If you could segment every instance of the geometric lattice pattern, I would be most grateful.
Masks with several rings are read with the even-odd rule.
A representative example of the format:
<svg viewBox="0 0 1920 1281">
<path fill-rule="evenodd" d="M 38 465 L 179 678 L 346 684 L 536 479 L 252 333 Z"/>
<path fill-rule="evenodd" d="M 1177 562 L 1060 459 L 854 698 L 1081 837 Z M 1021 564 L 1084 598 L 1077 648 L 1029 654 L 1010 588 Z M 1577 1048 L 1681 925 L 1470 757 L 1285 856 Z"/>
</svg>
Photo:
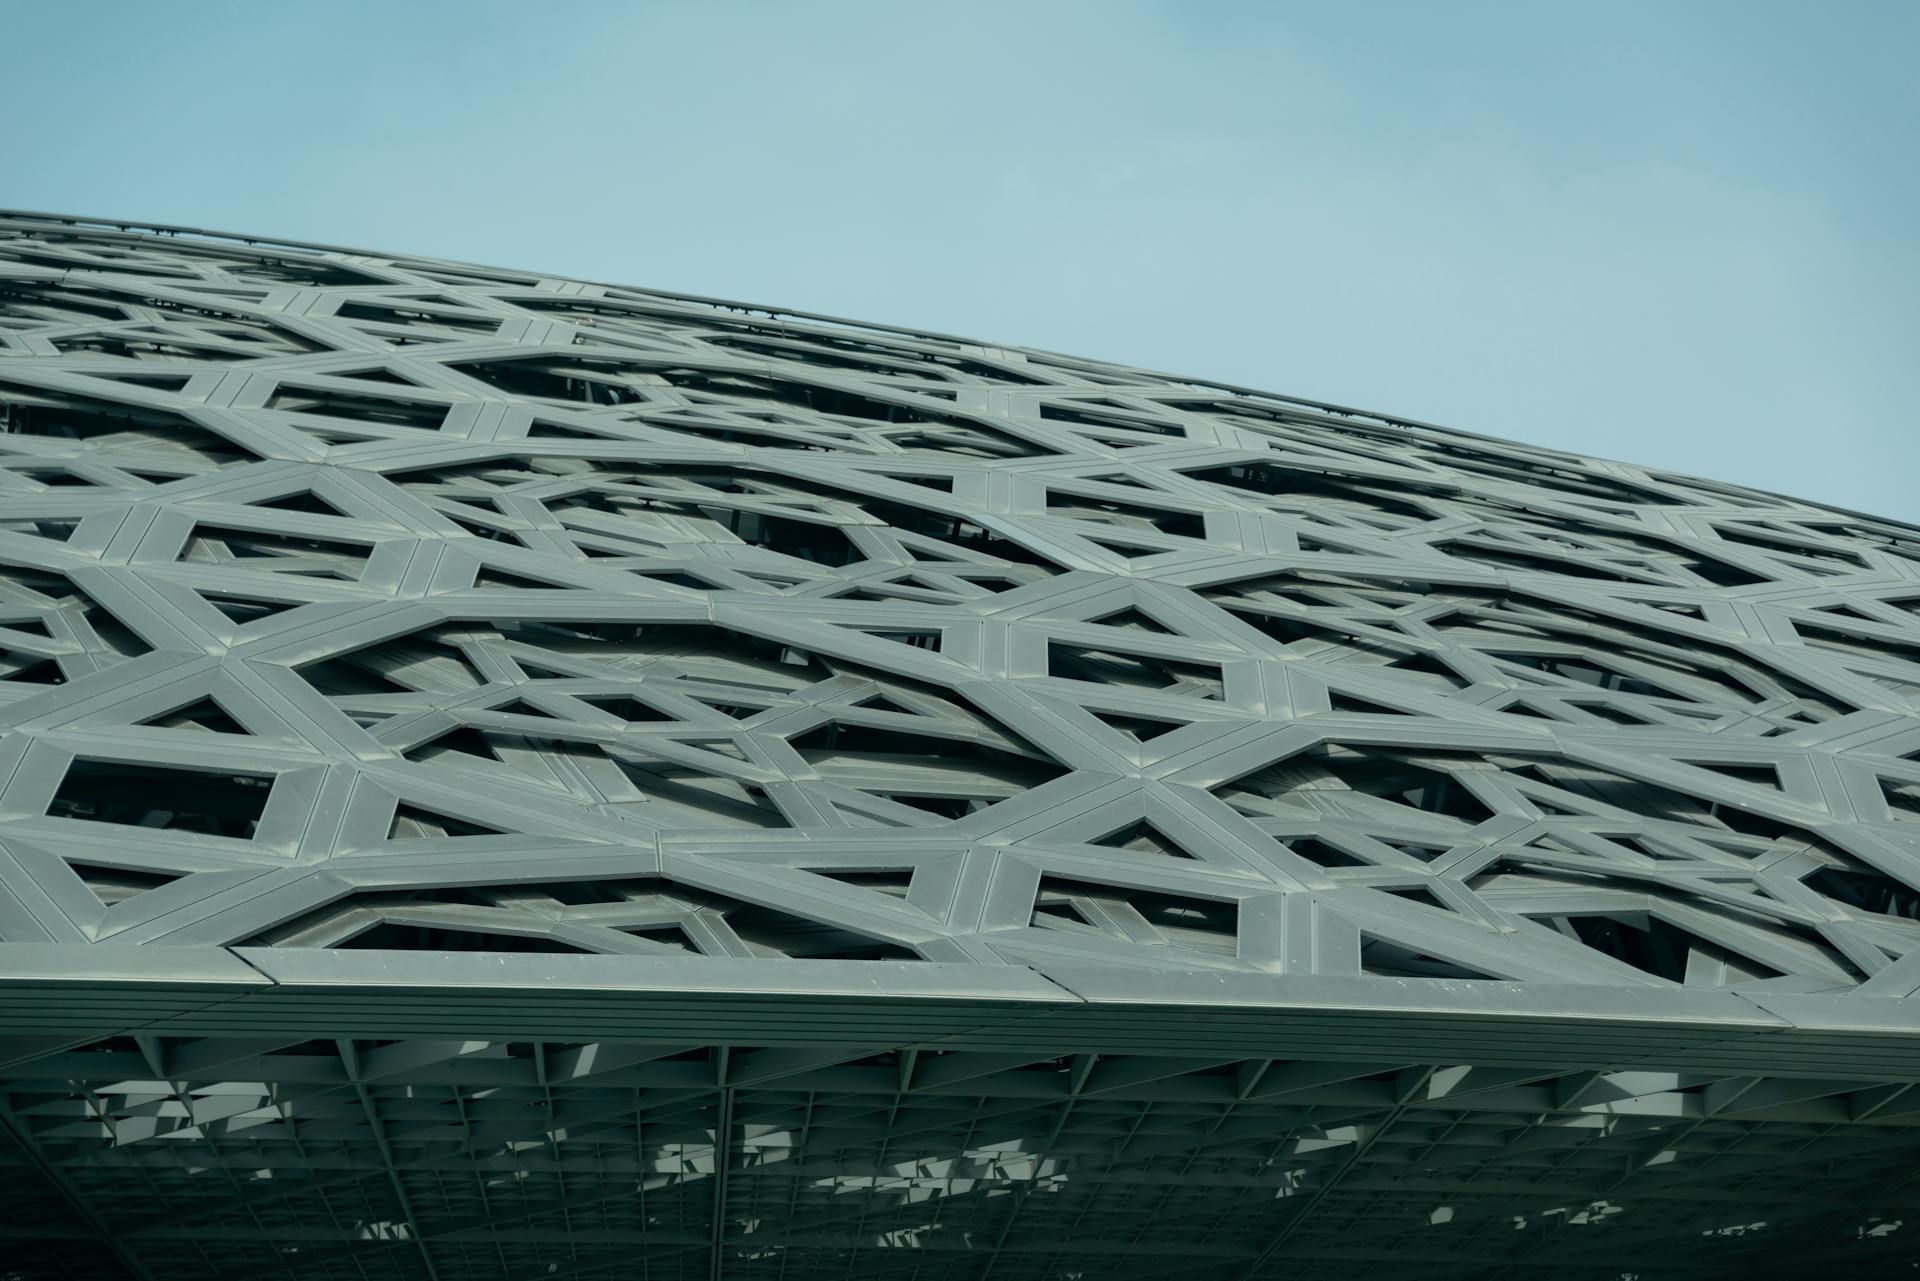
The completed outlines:
<svg viewBox="0 0 1920 1281">
<path fill-rule="evenodd" d="M 780 994 L 728 1032 L 505 1030 L 518 1014 L 370 1014 L 348 1002 L 311 1026 L 97 1020 L 36 1005 L 0 1082 L 14 1159 L 45 1194 L 12 1204 L 19 1276 L 284 1277 L 1340 1277 L 1401 1275 L 1416 1251 L 1433 1277 L 1793 1275 L 1842 1254 L 1872 1276 L 1914 1235 L 1920 969 L 1920 529 L 1764 493 L 1196 380 L 910 331 L 460 264 L 19 214 L 0 216 L 0 956 L 69 958 L 22 990 L 90 974 L 270 985 L 484 974 Z M 1304 994 L 1378 1018 L 1311 1043 L 1135 1041 L 1091 1013 L 1142 991 L 1180 1020 Z M 878 1021 L 832 1036 L 775 1031 L 806 1004 L 793 984 L 850 998 L 1066 1001 L 1074 1013 L 987 1014 L 921 1039 Z M 1528 1055 L 1483 1032 L 1541 994 L 1550 1006 L 1689 1021 L 1688 1051 L 1605 1040 Z M 1762 1017 L 1859 1032 L 1801 1060 L 1707 1052 Z M 1470 1030 L 1423 1042 L 1394 1021 L 1460 1003 Z"/>
</svg>

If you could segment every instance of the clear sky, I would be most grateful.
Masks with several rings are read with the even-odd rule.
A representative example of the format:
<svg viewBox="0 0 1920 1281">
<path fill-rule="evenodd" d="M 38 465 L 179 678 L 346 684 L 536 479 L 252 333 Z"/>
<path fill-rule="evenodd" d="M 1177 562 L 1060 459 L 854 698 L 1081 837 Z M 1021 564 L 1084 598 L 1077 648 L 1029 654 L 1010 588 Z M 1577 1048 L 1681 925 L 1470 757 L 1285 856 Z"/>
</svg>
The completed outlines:
<svg viewBox="0 0 1920 1281">
<path fill-rule="evenodd" d="M 0 0 L 0 205 L 186 224 L 478 260 L 924 327 L 1173 370 L 1756 485 L 1920 521 L 1920 2 L 1699 3 L 1093 2 L 702 3 L 150 2 Z"/>
</svg>

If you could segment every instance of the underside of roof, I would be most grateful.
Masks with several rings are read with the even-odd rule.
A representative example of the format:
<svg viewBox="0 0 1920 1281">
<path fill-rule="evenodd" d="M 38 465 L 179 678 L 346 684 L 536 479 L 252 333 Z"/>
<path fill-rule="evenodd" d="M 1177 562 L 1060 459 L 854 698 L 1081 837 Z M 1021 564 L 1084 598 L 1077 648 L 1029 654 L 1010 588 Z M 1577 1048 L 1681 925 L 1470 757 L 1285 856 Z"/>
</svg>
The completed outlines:
<svg viewBox="0 0 1920 1281">
<path fill-rule="evenodd" d="M 1778 496 L 1170 374 L 802 313 L 427 259 L 47 215 L 0 212 L 0 1170 L 0 1278 L 898 1278 L 1605 1278 L 1910 1276 L 1920 1178 L 1920 529 Z"/>
</svg>

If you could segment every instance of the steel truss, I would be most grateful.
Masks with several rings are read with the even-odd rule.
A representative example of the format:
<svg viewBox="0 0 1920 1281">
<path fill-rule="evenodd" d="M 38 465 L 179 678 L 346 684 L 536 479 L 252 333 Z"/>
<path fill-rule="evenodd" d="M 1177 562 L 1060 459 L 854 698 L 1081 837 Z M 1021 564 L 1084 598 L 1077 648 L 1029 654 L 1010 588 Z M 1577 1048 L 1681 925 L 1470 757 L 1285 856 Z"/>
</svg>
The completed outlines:
<svg viewBox="0 0 1920 1281">
<path fill-rule="evenodd" d="M 0 1278 L 1096 1278 L 1635 1277 L 1909 1275 L 1920 1120 L 1920 530 L 1796 500 L 1188 378 L 830 318 L 432 260 L 43 215 L 0 214 L 0 1156 Z"/>
</svg>

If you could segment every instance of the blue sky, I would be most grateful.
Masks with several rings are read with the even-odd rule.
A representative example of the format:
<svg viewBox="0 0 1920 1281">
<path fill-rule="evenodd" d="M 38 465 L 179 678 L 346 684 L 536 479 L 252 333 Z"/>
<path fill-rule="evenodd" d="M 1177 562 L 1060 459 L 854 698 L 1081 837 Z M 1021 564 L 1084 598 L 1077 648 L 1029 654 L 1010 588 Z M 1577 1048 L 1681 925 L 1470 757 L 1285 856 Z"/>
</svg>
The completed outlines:
<svg viewBox="0 0 1920 1281">
<path fill-rule="evenodd" d="M 1920 5 L 1891 0 L 1831 4 L 1209 3 L 592 3 L 50 3 L 0 0 L 12 125 L 0 135 L 0 205 L 208 226 L 529 267 L 931 328 L 1201 375 L 1760 486 L 1891 516 L 1920 519 L 1920 78 Z"/>
</svg>

